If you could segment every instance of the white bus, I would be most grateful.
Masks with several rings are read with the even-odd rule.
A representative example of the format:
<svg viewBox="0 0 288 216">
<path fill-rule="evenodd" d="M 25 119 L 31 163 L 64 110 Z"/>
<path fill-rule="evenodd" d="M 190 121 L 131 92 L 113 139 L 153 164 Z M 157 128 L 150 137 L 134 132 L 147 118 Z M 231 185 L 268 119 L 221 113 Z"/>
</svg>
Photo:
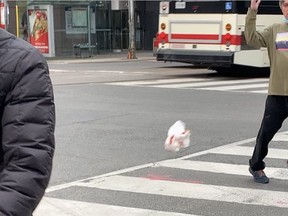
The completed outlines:
<svg viewBox="0 0 288 216">
<path fill-rule="evenodd" d="M 212 0 L 180 0 L 176 1 L 170 1 L 160 2 L 159 30 L 156 37 L 157 51 L 157 61 L 165 61 L 190 63 L 196 65 L 201 65 L 210 67 L 219 71 L 224 68 L 229 68 L 233 66 L 246 66 L 254 68 L 269 68 L 269 60 L 266 48 L 255 48 L 247 45 L 245 39 L 244 34 L 245 18 L 250 2 L 241 0 L 236 1 Z M 283 16 L 280 9 L 278 0 L 270 1 L 263 0 L 260 4 L 257 19 L 256 26 L 257 30 L 262 30 L 269 25 L 274 23 L 283 21 Z"/>
</svg>

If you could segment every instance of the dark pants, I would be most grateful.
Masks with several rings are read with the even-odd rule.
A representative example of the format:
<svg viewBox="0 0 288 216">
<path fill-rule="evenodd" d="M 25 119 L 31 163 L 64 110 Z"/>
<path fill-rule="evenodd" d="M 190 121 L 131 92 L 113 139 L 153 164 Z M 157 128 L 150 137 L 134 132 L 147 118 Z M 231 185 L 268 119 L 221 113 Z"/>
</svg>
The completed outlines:
<svg viewBox="0 0 288 216">
<path fill-rule="evenodd" d="M 269 95 L 266 100 L 265 110 L 263 119 L 257 136 L 256 143 L 252 157 L 249 161 L 250 166 L 253 171 L 263 170 L 265 168 L 265 164 L 263 160 L 268 153 L 268 145 L 270 141 L 271 141 L 273 137 L 281 127 L 283 122 L 288 116 L 288 96 L 271 96 Z"/>
</svg>

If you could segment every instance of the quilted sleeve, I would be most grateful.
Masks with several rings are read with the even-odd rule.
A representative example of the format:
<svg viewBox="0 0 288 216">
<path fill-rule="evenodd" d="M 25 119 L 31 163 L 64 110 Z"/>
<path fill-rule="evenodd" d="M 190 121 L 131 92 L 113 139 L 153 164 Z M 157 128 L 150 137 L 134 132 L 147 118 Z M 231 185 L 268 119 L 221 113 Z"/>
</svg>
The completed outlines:
<svg viewBox="0 0 288 216">
<path fill-rule="evenodd" d="M 30 49 L 23 54 L 16 67 L 9 92 L 7 93 L 3 115 L 1 124 L 2 128 L 2 145 L 4 156 L 4 168 L 0 174 L 0 215 L 11 216 L 31 216 L 33 211 L 40 201 L 43 196 L 51 175 L 53 157 L 55 145 L 54 137 L 55 119 L 55 109 L 53 91 L 48 68 L 45 58 L 36 49 Z"/>
</svg>

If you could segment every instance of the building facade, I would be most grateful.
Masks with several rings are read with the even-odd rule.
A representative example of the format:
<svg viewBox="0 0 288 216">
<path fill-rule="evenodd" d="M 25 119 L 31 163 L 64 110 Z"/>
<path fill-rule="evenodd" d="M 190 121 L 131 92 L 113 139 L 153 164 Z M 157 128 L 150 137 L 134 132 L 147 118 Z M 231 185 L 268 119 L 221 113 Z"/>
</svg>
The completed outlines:
<svg viewBox="0 0 288 216">
<path fill-rule="evenodd" d="M 73 46 L 79 44 L 89 44 L 94 54 L 98 54 L 112 52 L 121 52 L 129 47 L 129 30 L 127 1 L 118 0 L 104 1 L 93 1 L 83 0 L 75 1 L 57 0 L 30 0 L 26 2 L 22 0 L 14 1 L 7 0 L 9 9 L 8 22 L 6 29 L 10 32 L 28 41 L 32 44 L 36 44 L 44 53 L 48 50 L 53 52 L 51 56 L 71 56 L 75 52 Z M 135 33 L 136 49 L 141 50 L 152 50 L 153 41 L 158 29 L 158 21 L 159 1 L 134 1 L 135 15 Z M 35 42 L 47 33 L 47 38 L 38 43 Z"/>
</svg>

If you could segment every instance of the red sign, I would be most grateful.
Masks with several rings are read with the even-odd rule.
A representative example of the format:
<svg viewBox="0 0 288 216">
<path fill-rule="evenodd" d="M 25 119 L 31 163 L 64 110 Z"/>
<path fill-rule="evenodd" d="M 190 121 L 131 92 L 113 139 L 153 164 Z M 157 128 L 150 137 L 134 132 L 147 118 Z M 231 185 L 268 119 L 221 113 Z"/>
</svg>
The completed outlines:
<svg viewBox="0 0 288 216">
<path fill-rule="evenodd" d="M 33 10 L 31 9 L 29 10 L 28 11 L 29 22 L 30 28 L 30 43 L 35 47 L 40 50 L 41 53 L 49 53 L 48 26 L 47 14 L 47 10 L 45 9 L 37 9 Z"/>
<path fill-rule="evenodd" d="M 5 24 L 5 6 L 4 2 L 1 2 L 0 5 L 0 28 L 1 28 L 5 29 L 6 25 Z"/>
</svg>

